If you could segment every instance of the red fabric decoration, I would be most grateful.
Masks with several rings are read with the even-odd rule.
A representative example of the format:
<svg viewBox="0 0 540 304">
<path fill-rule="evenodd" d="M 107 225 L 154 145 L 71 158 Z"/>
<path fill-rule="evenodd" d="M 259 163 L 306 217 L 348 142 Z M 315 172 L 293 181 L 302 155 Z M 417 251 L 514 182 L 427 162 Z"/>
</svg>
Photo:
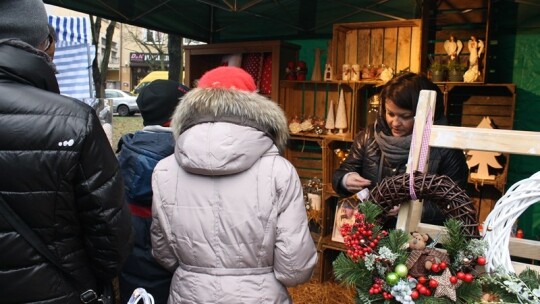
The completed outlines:
<svg viewBox="0 0 540 304">
<path fill-rule="evenodd" d="M 257 88 L 253 79 L 246 71 L 240 68 L 229 66 L 224 66 L 215 68 L 205 73 L 200 79 L 198 83 L 198 88 L 215 88 L 234 89 L 238 90 L 255 92 Z"/>
<path fill-rule="evenodd" d="M 270 53 L 265 53 L 263 61 L 261 77 L 260 86 L 260 93 L 268 95 L 271 94 L 272 88 L 272 54 Z"/>
<path fill-rule="evenodd" d="M 245 53 L 242 58 L 241 68 L 242 68 L 253 77 L 254 80 L 257 85 L 257 87 L 259 87 L 261 76 L 263 57 L 263 53 Z"/>
</svg>

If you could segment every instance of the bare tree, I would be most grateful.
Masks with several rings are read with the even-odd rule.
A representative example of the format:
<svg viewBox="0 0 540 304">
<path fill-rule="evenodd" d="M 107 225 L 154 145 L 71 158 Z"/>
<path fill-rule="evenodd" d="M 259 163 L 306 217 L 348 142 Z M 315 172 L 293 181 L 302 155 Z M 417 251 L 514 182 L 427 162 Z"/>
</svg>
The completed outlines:
<svg viewBox="0 0 540 304">
<path fill-rule="evenodd" d="M 180 36 L 172 34 L 168 34 L 168 39 L 169 61 L 169 73 L 168 78 L 175 81 L 179 82 L 183 82 L 183 76 L 182 69 L 183 71 L 182 56 L 182 39 Z"/>
<path fill-rule="evenodd" d="M 139 32 L 141 28 L 133 27 L 127 27 L 126 29 L 128 34 L 127 38 L 137 46 L 138 50 L 130 50 L 140 52 L 141 49 L 145 53 L 150 55 L 145 57 L 145 62 L 151 70 L 166 70 L 167 57 L 168 35 L 155 31 L 144 29 L 144 33 Z"/>
<path fill-rule="evenodd" d="M 93 44 L 95 45 L 95 57 L 92 63 L 92 72 L 96 95 L 95 97 L 100 98 L 104 97 L 105 86 L 110 55 L 111 51 L 112 41 L 113 36 L 116 25 L 116 21 L 110 21 L 108 25 L 106 30 L 105 43 L 105 47 L 100 63 L 99 60 L 98 53 L 99 49 L 100 35 L 102 18 L 98 17 L 94 17 L 90 15 L 90 18 L 92 33 Z"/>
</svg>

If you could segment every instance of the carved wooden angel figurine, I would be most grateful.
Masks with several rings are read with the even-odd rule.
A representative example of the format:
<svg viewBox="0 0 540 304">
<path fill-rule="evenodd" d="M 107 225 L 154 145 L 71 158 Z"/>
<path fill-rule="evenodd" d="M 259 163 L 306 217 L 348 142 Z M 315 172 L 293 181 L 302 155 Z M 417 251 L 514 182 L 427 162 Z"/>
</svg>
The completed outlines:
<svg viewBox="0 0 540 304">
<path fill-rule="evenodd" d="M 459 40 L 457 38 L 457 41 L 453 35 L 451 35 L 449 39 L 444 42 L 444 48 L 446 52 L 450 57 L 450 60 L 455 60 L 459 55 L 463 47 L 463 43 Z"/>
<path fill-rule="evenodd" d="M 478 60 L 482 53 L 483 53 L 484 47 L 484 43 L 480 40 L 475 37 L 476 36 L 471 36 L 470 40 L 468 42 L 468 48 L 470 53 L 469 60 L 470 66 L 474 65 L 478 65 Z"/>
<path fill-rule="evenodd" d="M 479 58 L 484 50 L 484 43 L 480 40 L 475 37 L 476 36 L 472 36 L 468 43 L 468 48 L 470 53 L 469 58 L 469 68 L 464 74 L 464 82 L 473 82 L 477 80 L 480 75 L 479 62 Z"/>
</svg>

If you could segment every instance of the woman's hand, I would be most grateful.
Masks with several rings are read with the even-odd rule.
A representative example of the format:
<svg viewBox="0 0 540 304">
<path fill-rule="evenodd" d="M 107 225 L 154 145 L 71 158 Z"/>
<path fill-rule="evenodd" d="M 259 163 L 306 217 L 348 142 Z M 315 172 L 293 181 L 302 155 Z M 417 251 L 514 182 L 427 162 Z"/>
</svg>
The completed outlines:
<svg viewBox="0 0 540 304">
<path fill-rule="evenodd" d="M 344 184 L 345 188 L 350 192 L 357 192 L 371 185 L 371 181 L 362 177 L 361 177 L 358 173 L 354 172 L 346 175 L 346 178 Z"/>
<path fill-rule="evenodd" d="M 394 217 L 398 215 L 400 207 L 400 205 L 398 205 L 394 206 L 388 213 L 388 216 L 390 216 Z"/>
</svg>

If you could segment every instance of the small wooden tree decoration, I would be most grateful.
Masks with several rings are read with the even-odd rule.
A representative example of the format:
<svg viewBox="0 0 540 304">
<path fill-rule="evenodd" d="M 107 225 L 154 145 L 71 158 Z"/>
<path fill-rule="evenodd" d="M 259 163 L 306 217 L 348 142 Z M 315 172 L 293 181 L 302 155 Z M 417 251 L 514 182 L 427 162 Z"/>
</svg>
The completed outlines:
<svg viewBox="0 0 540 304">
<path fill-rule="evenodd" d="M 335 120 L 334 107 L 334 103 L 333 99 L 332 99 L 329 106 L 328 113 L 326 118 L 326 122 L 325 127 L 328 131 L 330 134 L 332 131 L 335 127 Z"/>
<path fill-rule="evenodd" d="M 488 166 L 498 169 L 502 168 L 502 167 L 495 157 L 502 154 L 497 152 L 479 151 L 473 150 L 467 152 L 467 156 L 468 155 L 472 157 L 466 162 L 469 168 L 476 166 L 478 166 L 477 173 L 471 172 L 471 178 L 481 180 L 495 180 L 495 175 L 490 175 L 489 173 Z M 486 116 L 482 120 L 478 125 L 477 128 L 484 128 L 493 129 L 490 118 Z"/>
<path fill-rule="evenodd" d="M 340 91 L 338 104 L 336 116 L 335 127 L 339 130 L 338 134 L 343 134 L 344 129 L 347 129 L 347 119 L 345 101 L 344 96 L 342 88 Z"/>
</svg>

